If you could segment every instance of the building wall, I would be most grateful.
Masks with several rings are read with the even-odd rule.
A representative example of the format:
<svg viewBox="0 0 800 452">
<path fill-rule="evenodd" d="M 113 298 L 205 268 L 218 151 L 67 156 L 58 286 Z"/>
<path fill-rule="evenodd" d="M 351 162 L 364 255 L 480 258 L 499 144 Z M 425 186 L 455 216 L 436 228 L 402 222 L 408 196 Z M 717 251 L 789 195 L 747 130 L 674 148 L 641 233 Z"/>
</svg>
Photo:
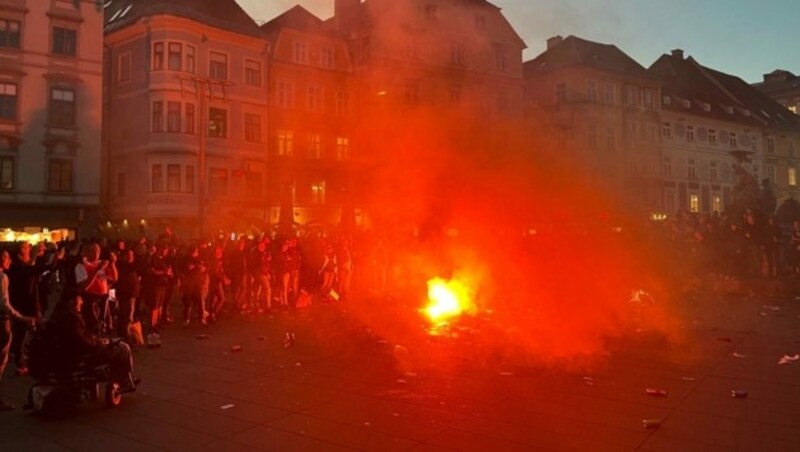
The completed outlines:
<svg viewBox="0 0 800 452">
<path fill-rule="evenodd" d="M 147 224 L 152 230 L 171 223 L 185 234 L 196 234 L 201 178 L 199 159 L 201 146 L 205 147 L 207 188 L 204 221 L 207 230 L 261 227 L 266 220 L 267 140 L 267 43 L 262 39 L 221 30 L 183 18 L 160 15 L 113 32 L 106 35 L 106 56 L 113 75 L 108 80 L 106 107 L 108 120 L 106 145 L 110 156 L 108 172 L 110 176 L 109 218 L 114 228 L 127 221 Z M 213 72 L 224 66 L 225 75 Z"/>
<path fill-rule="evenodd" d="M 69 228 L 88 235 L 93 232 L 99 203 L 102 49 L 103 7 L 93 0 L 67 1 L 45 0 L 2 0 L 0 4 L 0 19 L 5 20 L 10 29 L 19 29 L 14 45 L 7 41 L 5 46 L 0 48 L 0 80 L 4 85 L 4 113 L 0 123 L 0 154 L 3 160 L 3 182 L 0 188 L 0 210 L 3 218 L 0 227 Z"/>
</svg>

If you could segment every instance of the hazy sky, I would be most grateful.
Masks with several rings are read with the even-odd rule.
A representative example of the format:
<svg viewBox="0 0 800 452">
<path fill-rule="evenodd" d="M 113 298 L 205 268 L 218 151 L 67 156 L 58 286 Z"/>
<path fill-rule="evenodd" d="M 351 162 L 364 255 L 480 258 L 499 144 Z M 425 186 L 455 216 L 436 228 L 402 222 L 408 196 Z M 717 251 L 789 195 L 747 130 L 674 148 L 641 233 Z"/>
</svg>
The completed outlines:
<svg viewBox="0 0 800 452">
<path fill-rule="evenodd" d="M 760 81 L 763 74 L 780 67 L 800 75 L 800 0 L 492 0 L 493 4 L 502 8 L 505 15 L 528 45 L 525 60 L 533 58 L 544 50 L 546 38 L 558 34 L 566 36 L 571 34 L 595 41 L 614 44 L 647 67 L 661 55 L 675 48 L 681 48 L 706 66 L 739 76 L 750 82 Z M 333 0 L 236 0 L 258 21 L 267 21 L 298 3 L 325 20 L 332 15 Z"/>
</svg>

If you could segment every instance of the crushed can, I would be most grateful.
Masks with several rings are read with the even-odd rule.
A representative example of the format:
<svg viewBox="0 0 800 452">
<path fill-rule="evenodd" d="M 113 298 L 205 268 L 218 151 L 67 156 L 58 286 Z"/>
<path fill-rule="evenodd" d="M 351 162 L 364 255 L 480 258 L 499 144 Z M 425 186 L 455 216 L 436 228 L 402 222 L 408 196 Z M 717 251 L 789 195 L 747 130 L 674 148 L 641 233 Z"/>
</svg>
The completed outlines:
<svg viewBox="0 0 800 452">
<path fill-rule="evenodd" d="M 664 420 L 660 419 L 654 418 L 652 419 L 644 419 L 643 421 L 643 425 L 645 429 L 656 429 L 660 428 Z"/>
<path fill-rule="evenodd" d="M 667 397 L 668 395 L 668 391 L 664 389 L 658 388 L 647 388 L 645 391 L 646 394 L 651 396 L 658 397 Z"/>
<path fill-rule="evenodd" d="M 238 345 L 235 345 L 231 347 L 231 352 L 234 353 L 240 352 L 243 350 L 242 346 Z"/>
<path fill-rule="evenodd" d="M 731 393 L 732 397 L 735 398 L 740 399 L 749 397 L 748 396 L 748 392 L 745 390 L 738 389 L 740 390 L 732 390 Z"/>
</svg>

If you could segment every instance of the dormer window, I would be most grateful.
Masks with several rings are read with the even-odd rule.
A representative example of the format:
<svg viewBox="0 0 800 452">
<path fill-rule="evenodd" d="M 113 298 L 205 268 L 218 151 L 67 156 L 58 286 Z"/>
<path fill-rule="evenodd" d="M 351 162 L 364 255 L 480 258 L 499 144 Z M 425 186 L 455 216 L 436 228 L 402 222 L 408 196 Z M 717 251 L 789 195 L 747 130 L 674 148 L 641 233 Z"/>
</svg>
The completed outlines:
<svg viewBox="0 0 800 452">
<path fill-rule="evenodd" d="M 690 108 L 691 104 L 690 101 L 685 99 L 686 100 L 682 100 L 681 103 L 682 104 L 684 108 Z"/>
<path fill-rule="evenodd" d="M 671 98 L 668 96 L 664 96 L 662 102 L 665 105 L 670 105 L 671 103 Z"/>
</svg>

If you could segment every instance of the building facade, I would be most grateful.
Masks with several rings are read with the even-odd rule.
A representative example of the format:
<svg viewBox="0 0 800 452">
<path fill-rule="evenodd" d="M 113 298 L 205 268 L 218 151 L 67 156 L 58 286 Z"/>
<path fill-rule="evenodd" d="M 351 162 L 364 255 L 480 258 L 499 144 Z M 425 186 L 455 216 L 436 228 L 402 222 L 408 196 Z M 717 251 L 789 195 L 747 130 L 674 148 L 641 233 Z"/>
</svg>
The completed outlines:
<svg viewBox="0 0 800 452">
<path fill-rule="evenodd" d="M 105 49 L 106 73 L 104 97 L 105 123 L 103 141 L 107 157 L 102 173 L 107 180 L 106 227 L 124 233 L 148 233 L 169 225 L 188 236 L 220 230 L 244 232 L 261 230 L 268 219 L 265 199 L 267 172 L 267 45 L 258 27 L 234 0 L 195 1 L 189 9 L 178 2 L 163 0 L 148 1 L 112 1 L 105 11 Z"/>
<path fill-rule="evenodd" d="M 91 235 L 95 229 L 100 201 L 102 52 L 103 4 L 95 0 L 1 0 L 0 6 L 0 143 L 0 233 L 5 241 L 22 240 L 59 240 L 66 237 Z"/>
<path fill-rule="evenodd" d="M 282 202 L 291 204 L 293 223 L 307 227 L 318 226 L 329 231 L 339 223 L 348 193 L 350 174 L 349 163 L 354 127 L 354 110 L 351 104 L 351 93 L 353 89 L 353 68 L 348 41 L 302 7 L 297 6 L 261 26 L 270 48 L 268 63 L 269 111 L 268 132 L 270 167 L 270 178 L 267 184 L 267 195 L 270 206 L 270 223 L 277 224 L 280 219 Z"/>
<path fill-rule="evenodd" d="M 663 167 L 665 182 L 665 206 L 668 213 L 683 211 L 704 213 L 723 212 L 732 201 L 733 188 L 737 182 L 734 166 L 737 160 L 734 155 L 747 156 L 748 161 L 742 166 L 760 183 L 766 180 L 775 192 L 779 203 L 785 199 L 798 196 L 797 178 L 796 147 L 800 138 L 800 118 L 739 78 L 703 66 L 691 57 L 685 57 L 683 50 L 675 50 L 670 54 L 665 54 L 653 63 L 647 71 L 664 81 L 661 134 L 664 152 Z"/>
<path fill-rule="evenodd" d="M 762 82 L 753 84 L 753 86 L 769 96 L 795 114 L 800 114 L 800 77 L 787 70 L 778 69 L 768 74 L 764 74 Z"/>
<path fill-rule="evenodd" d="M 542 122 L 556 130 L 559 136 L 558 144 L 577 165 L 576 178 L 580 174 L 588 178 L 591 185 L 619 200 L 625 210 L 644 215 L 654 215 L 662 211 L 661 146 L 658 129 L 661 111 L 660 98 L 661 82 L 649 74 L 644 68 L 615 46 L 588 41 L 574 36 L 564 38 L 557 36 L 548 40 L 547 50 L 532 60 L 525 63 L 525 98 L 526 116 L 535 123 L 530 127 L 541 127 Z"/>
</svg>

